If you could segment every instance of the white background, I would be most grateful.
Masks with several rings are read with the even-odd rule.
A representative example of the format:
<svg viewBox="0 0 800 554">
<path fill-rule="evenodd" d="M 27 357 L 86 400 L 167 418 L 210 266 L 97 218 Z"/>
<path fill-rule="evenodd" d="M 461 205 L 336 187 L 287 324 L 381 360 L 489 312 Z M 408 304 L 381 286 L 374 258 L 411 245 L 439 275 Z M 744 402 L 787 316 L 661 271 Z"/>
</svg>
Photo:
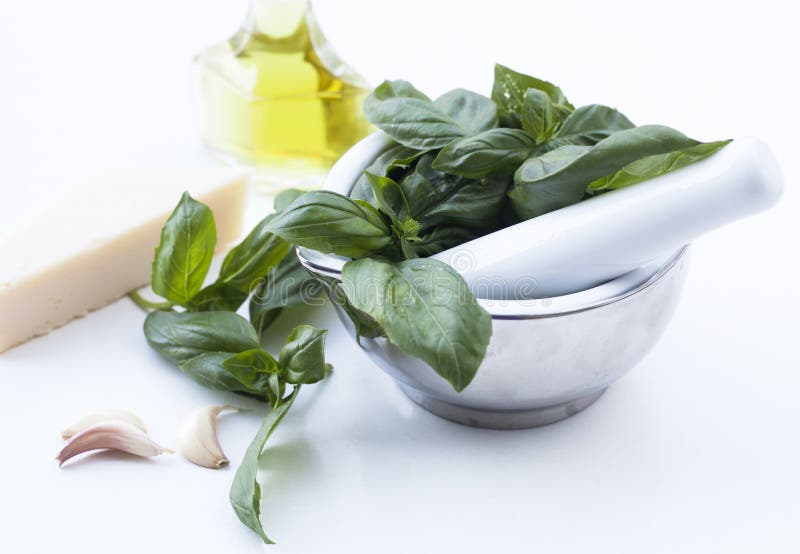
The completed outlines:
<svg viewBox="0 0 800 554">
<path fill-rule="evenodd" d="M 669 330 L 650 356 L 586 412 L 556 425 L 528 431 L 498 432 L 472 429 L 445 422 L 411 404 L 354 346 L 328 311 L 307 316 L 307 322 L 330 328 L 328 356 L 337 369 L 329 382 L 305 391 L 268 450 L 264 518 L 277 553 L 392 552 L 596 552 L 621 553 L 800 552 L 800 446 L 798 272 L 799 81 L 797 16 L 788 2 L 608 1 L 600 2 L 318 0 L 319 21 L 341 54 L 374 84 L 385 78 L 407 78 L 432 96 L 459 85 L 488 93 L 495 60 L 558 83 L 576 105 L 594 102 L 618 106 L 637 123 L 666 123 L 702 140 L 754 135 L 770 142 L 782 164 L 788 189 L 778 209 L 719 231 L 697 242 L 684 298 Z M 59 429 L 91 409 L 111 406 L 132 409 L 148 422 L 155 438 L 174 447 L 179 421 L 195 406 L 237 399 L 196 387 L 147 348 L 141 333 L 142 314 L 125 299 L 51 334 L 0 356 L 0 549 L 5 552 L 261 552 L 258 539 L 238 523 L 226 500 L 233 468 L 216 472 L 195 467 L 176 456 L 143 461 L 105 453 L 58 470 Z M 142 0 L 131 2 L 40 0 L 4 3 L 0 10 L 0 237 L 58 192 L 100 168 L 208 163 L 200 147 L 192 107 L 191 56 L 233 33 L 243 16 L 246 0 Z M 221 419 L 220 438 L 231 460 L 239 460 L 262 415 L 254 411 Z M 293 322 L 283 321 L 276 335 L 285 335 Z"/>
</svg>

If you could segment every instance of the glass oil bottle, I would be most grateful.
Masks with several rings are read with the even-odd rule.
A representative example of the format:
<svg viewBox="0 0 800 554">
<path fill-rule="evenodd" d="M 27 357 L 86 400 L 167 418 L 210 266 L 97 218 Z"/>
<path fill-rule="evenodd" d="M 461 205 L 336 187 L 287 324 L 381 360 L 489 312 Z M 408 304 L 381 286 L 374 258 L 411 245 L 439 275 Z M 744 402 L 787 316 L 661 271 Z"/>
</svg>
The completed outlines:
<svg viewBox="0 0 800 554">
<path fill-rule="evenodd" d="M 371 131 L 363 113 L 363 101 L 370 89 L 359 75 L 338 58 L 318 26 L 309 0 L 252 0 L 245 23 L 232 38 L 201 53 L 197 58 L 200 79 L 203 138 L 209 148 L 229 161 L 256 168 L 256 183 L 270 190 L 291 187 L 309 188 L 320 185 L 326 171 L 347 149 Z"/>
</svg>

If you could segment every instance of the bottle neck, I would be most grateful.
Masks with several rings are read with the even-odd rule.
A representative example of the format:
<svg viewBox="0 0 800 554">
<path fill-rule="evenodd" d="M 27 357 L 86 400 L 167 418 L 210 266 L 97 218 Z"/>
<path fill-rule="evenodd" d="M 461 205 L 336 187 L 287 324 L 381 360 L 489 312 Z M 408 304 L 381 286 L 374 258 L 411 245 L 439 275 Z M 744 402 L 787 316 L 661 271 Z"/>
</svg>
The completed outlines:
<svg viewBox="0 0 800 554">
<path fill-rule="evenodd" d="M 250 31 L 276 38 L 293 35 L 304 22 L 311 8 L 310 0 L 251 0 L 245 27 Z"/>
</svg>

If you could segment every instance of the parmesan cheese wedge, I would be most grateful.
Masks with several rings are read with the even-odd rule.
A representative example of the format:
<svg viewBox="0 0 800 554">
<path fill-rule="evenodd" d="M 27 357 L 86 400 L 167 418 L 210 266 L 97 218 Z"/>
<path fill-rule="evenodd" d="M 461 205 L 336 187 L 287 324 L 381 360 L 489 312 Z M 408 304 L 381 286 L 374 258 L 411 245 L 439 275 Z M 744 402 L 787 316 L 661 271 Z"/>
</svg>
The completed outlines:
<svg viewBox="0 0 800 554">
<path fill-rule="evenodd" d="M 148 283 L 154 251 L 160 240 L 160 229 L 186 190 L 196 199 L 208 205 L 214 211 L 219 245 L 223 246 L 240 237 L 247 189 L 247 174 L 230 169 L 211 168 L 202 170 L 134 171 L 111 172 L 100 174 L 53 205 L 0 244 L 0 353 L 35 336 L 45 334 L 77 317 L 99 308 Z"/>
</svg>

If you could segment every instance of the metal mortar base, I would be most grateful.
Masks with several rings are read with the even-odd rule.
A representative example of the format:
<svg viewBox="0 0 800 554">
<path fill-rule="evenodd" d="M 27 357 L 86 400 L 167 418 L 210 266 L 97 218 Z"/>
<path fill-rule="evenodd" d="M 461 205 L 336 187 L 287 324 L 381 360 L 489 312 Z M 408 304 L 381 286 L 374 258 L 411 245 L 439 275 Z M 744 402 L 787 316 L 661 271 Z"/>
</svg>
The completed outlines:
<svg viewBox="0 0 800 554">
<path fill-rule="evenodd" d="M 524 411 L 493 411 L 470 408 L 455 405 L 427 395 L 412 387 L 398 383 L 402 391 L 412 400 L 424 409 L 438 416 L 451 421 L 473 427 L 502 430 L 524 429 L 548 425 L 563 420 L 580 412 L 594 403 L 608 389 L 603 389 L 599 391 L 565 403 Z"/>
</svg>

